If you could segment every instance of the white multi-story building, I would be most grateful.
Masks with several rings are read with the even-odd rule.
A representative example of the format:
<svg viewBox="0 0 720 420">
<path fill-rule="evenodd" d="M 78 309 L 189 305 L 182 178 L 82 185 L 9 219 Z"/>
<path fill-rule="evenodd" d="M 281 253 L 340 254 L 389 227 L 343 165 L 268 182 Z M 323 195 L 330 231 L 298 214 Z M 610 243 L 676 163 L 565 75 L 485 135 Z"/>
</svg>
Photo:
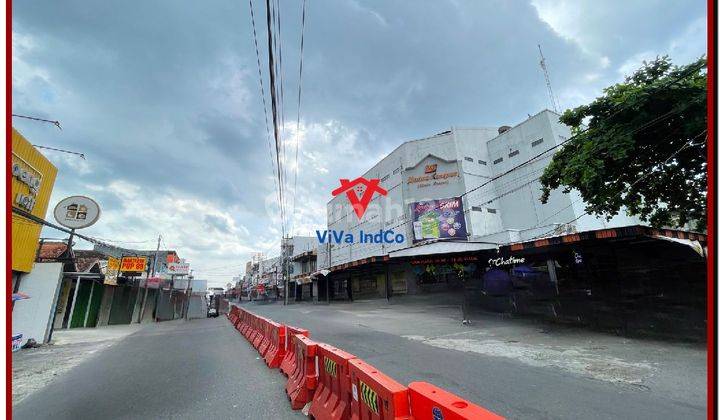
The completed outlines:
<svg viewBox="0 0 720 420">
<path fill-rule="evenodd" d="M 362 175 L 368 179 L 381 179 L 380 186 L 387 190 L 387 196 L 376 194 L 363 217 L 359 220 L 344 193 L 336 196 L 327 204 L 327 227 L 329 231 L 352 233 L 356 240 L 352 243 L 335 243 L 320 245 L 318 249 L 318 268 L 329 268 L 373 257 L 407 256 L 486 249 L 509 243 L 528 240 L 545 235 L 641 224 L 638 219 L 620 214 L 609 221 L 584 214 L 585 204 L 577 192 L 553 191 L 546 204 L 540 203 L 541 189 L 539 179 L 560 144 L 571 136 L 570 128 L 559 122 L 559 114 L 545 110 L 512 127 L 457 128 L 426 138 L 404 142 Z M 401 243 L 358 243 L 360 232 L 375 233 L 382 229 L 404 235 L 405 241 Z M 433 200 L 461 198 L 462 211 L 447 215 Z M 436 206 L 436 211 L 423 219 L 423 203 L 430 202 Z M 425 241 L 436 236 L 459 241 Z M 536 159 L 516 169 L 508 171 L 539 155 Z"/>
</svg>

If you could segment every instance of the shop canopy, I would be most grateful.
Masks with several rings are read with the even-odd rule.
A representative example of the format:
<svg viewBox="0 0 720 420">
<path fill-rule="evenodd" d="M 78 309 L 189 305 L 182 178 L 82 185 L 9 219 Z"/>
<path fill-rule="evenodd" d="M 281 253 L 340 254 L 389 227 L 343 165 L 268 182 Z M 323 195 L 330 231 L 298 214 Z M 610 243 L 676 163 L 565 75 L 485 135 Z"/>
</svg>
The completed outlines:
<svg viewBox="0 0 720 420">
<path fill-rule="evenodd" d="M 498 244 L 486 242 L 443 241 L 439 241 L 431 243 L 423 244 L 388 253 L 390 258 L 412 257 L 417 256 L 470 252 L 496 249 Z"/>
</svg>

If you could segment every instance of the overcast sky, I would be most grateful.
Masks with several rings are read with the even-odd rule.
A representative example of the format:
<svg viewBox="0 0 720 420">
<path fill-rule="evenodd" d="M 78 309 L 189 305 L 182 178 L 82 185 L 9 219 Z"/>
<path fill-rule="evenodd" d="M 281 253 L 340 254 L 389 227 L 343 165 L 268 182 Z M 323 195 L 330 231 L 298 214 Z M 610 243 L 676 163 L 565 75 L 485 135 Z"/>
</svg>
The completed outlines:
<svg viewBox="0 0 720 420">
<path fill-rule="evenodd" d="M 276 197 L 261 98 L 248 1 L 25 1 L 13 3 L 13 112 L 62 121 L 62 131 L 49 124 L 13 119 L 13 125 L 33 143 L 82 152 L 88 160 L 51 151 L 42 152 L 60 169 L 49 208 L 66 195 L 82 194 L 96 198 L 104 211 L 98 223 L 82 233 L 143 249 L 154 249 L 158 233 L 164 236 L 163 248 L 176 250 L 191 263 L 197 277 L 222 286 L 242 271 L 252 252 L 279 254 L 280 226 L 275 213 Z M 435 134 L 456 126 L 511 126 L 550 105 L 538 59 L 537 43 L 542 44 L 554 89 L 562 109 L 591 101 L 604 87 L 621 80 L 644 60 L 668 53 L 677 64 L 688 63 L 706 52 L 706 9 L 704 0 L 592 1 L 588 0 L 468 1 L 308 0 L 305 38 L 296 234 L 311 235 L 325 224 L 325 206 L 340 177 L 356 178 L 403 141 Z M 296 118 L 301 0 L 281 0 L 282 45 L 288 167 L 292 174 Z M 267 94 L 265 2 L 253 1 Z M 45 228 L 44 237 L 64 237 L 59 232 Z"/>
</svg>

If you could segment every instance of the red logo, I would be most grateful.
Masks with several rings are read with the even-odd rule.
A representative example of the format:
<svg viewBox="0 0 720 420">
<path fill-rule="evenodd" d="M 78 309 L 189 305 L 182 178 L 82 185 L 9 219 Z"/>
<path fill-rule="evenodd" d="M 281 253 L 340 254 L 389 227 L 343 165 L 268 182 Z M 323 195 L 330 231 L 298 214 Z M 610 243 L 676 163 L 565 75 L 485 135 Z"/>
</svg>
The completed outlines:
<svg viewBox="0 0 720 420">
<path fill-rule="evenodd" d="M 341 186 L 338 188 L 332 191 L 332 195 L 336 196 L 340 194 L 345 193 L 349 201 L 352 205 L 355 213 L 360 220 L 365 212 L 374 194 L 378 193 L 383 196 L 387 196 L 387 191 L 379 186 L 380 180 L 378 179 L 372 179 L 368 180 L 362 177 L 359 177 L 352 181 L 345 179 L 340 179 Z M 364 185 L 358 189 L 362 194 L 362 198 L 358 198 L 354 187 L 360 184 Z M 365 189 L 363 193 L 363 188 Z"/>
</svg>

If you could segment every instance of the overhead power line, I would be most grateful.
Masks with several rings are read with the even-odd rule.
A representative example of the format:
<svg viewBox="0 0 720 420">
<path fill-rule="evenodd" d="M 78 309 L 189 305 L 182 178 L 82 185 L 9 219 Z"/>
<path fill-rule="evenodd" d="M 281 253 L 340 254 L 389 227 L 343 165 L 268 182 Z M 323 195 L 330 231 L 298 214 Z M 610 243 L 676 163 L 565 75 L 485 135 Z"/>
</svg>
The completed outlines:
<svg viewBox="0 0 720 420">
<path fill-rule="evenodd" d="M 665 164 L 683 150 L 689 146 L 693 145 L 694 141 L 700 137 L 707 134 L 707 130 L 704 130 L 685 143 L 664 160 L 661 164 Z M 572 202 L 552 215 L 539 222 L 533 227 L 526 230 L 542 227 L 542 223 L 544 223 L 581 200 L 581 198 Z M 627 193 L 635 185 L 646 178 L 656 173 L 657 172 L 648 172 L 635 180 L 626 188 L 624 193 Z M 556 228 L 554 228 L 544 233 L 526 240 L 529 241 L 542 238 L 554 232 Z M 589 214 L 587 210 L 581 214 L 568 222 L 562 223 L 565 225 L 572 223 Z"/>
<path fill-rule="evenodd" d="M 461 197 L 477 190 L 491 183 L 496 180 L 513 172 L 531 163 L 540 157 L 547 154 L 547 153 L 560 147 L 575 139 L 580 135 L 590 130 L 590 128 L 586 127 L 567 139 L 555 145 L 502 173 L 490 178 L 485 182 L 480 185 L 461 194 Z M 686 108 L 675 108 L 657 117 L 630 131 L 630 133 L 635 133 L 657 123 L 675 113 L 681 112 Z M 686 69 L 681 76 L 669 82 L 667 86 L 680 82 L 705 66 L 701 63 Z M 607 118 L 611 118 L 625 110 L 623 107 L 610 114 Z"/>
<path fill-rule="evenodd" d="M 293 197 L 292 224 L 292 230 L 293 236 L 295 231 L 296 204 L 297 196 L 297 181 L 299 173 L 298 157 L 300 145 L 300 124 L 301 106 L 302 84 L 303 61 L 304 45 L 304 36 L 306 16 L 306 0 L 303 0 L 302 5 L 301 31 L 300 42 L 299 74 L 298 81 L 298 100 L 297 111 L 296 134 L 294 168 Z"/>
<path fill-rule="evenodd" d="M 133 251 L 110 244 L 92 237 L 75 232 L 73 232 L 69 229 L 55 224 L 19 208 L 13 206 L 12 211 L 15 214 L 41 225 L 47 226 L 66 233 L 71 234 L 88 242 L 104 246 L 129 252 Z"/>
<path fill-rule="evenodd" d="M 51 147 L 34 144 L 32 145 L 37 148 L 46 149 L 59 152 L 70 154 L 77 155 L 83 159 L 84 161 L 86 156 L 82 153 L 65 150 Z"/>
<path fill-rule="evenodd" d="M 50 123 L 54 125 L 59 129 L 62 130 L 62 128 L 59 121 L 55 120 L 55 121 L 51 120 L 34 117 L 16 114 L 10 114 L 14 117 L 22 118 L 37 121 Z"/>
<path fill-rule="evenodd" d="M 285 238 L 285 216 L 284 193 L 284 179 L 283 175 L 284 171 L 281 158 L 282 142 L 279 126 L 277 87 L 275 68 L 275 61 L 273 43 L 273 14 L 270 0 L 266 0 L 268 47 L 268 61 L 270 85 L 271 103 L 271 111 L 273 123 L 273 131 L 275 140 L 276 160 L 278 171 L 278 181 L 280 196 L 280 208 L 282 237 Z"/>
<path fill-rule="evenodd" d="M 254 13 L 254 8 L 253 1 L 249 0 L 254 43 L 256 55 L 260 89 L 263 107 L 267 142 L 269 155 L 271 166 L 271 170 L 273 174 L 273 181 L 278 202 L 280 202 L 280 192 L 278 182 L 279 177 L 278 172 L 273 155 L 268 117 L 268 113 L 265 96 L 265 92 L 259 51 Z"/>
</svg>

